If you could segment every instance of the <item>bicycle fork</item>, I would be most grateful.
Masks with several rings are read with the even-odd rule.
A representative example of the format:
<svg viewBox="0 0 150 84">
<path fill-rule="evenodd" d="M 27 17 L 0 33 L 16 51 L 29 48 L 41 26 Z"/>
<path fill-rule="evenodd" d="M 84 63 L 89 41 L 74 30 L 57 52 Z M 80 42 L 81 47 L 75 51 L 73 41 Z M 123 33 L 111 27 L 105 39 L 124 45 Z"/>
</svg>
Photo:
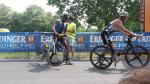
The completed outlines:
<svg viewBox="0 0 150 84">
<path fill-rule="evenodd" d="M 54 48 L 54 50 L 53 54 L 56 55 L 56 44 L 54 42 L 54 46 L 53 44 Z"/>
</svg>

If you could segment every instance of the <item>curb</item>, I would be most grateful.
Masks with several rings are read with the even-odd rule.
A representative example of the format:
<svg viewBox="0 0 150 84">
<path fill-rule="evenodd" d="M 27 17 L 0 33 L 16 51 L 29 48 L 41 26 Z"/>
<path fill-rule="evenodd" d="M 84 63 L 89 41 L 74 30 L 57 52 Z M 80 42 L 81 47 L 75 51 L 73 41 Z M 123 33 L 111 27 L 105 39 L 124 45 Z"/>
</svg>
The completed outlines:
<svg viewBox="0 0 150 84">
<path fill-rule="evenodd" d="M 35 62 L 35 60 L 33 59 L 23 59 L 25 60 L 21 59 L 0 59 L 0 62 Z"/>
</svg>

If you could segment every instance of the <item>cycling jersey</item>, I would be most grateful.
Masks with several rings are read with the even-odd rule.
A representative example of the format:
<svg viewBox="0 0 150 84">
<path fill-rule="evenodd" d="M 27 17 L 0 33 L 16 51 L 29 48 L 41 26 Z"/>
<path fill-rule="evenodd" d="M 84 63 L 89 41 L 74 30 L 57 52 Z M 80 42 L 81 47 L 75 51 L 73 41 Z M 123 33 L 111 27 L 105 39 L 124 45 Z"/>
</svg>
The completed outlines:
<svg viewBox="0 0 150 84">
<path fill-rule="evenodd" d="M 55 23 L 55 27 L 54 25 L 55 31 L 59 34 L 63 34 L 66 29 L 66 24 L 61 22 L 59 22 Z M 66 40 L 64 38 L 57 38 L 57 37 L 55 34 L 55 32 L 53 36 L 55 40 L 56 37 L 57 39 L 57 41 L 61 42 L 62 43 Z"/>
<path fill-rule="evenodd" d="M 67 36 L 73 39 L 75 39 L 75 32 L 74 32 L 76 29 L 76 24 L 72 22 L 73 23 L 68 24 L 67 27 L 67 33 L 66 31 Z"/>
<path fill-rule="evenodd" d="M 101 34 L 102 40 L 103 38 L 103 43 L 106 44 L 108 44 L 107 40 L 109 39 L 110 34 L 112 34 L 114 32 L 119 31 L 119 26 L 123 24 L 119 21 L 121 20 L 116 19 L 114 20 L 110 23 L 110 24 L 105 27 Z M 113 25 L 112 26 L 112 24 L 113 24 Z"/>
<path fill-rule="evenodd" d="M 119 31 L 119 26 L 123 24 L 119 21 L 121 20 L 116 19 L 114 20 L 108 25 L 107 25 L 103 31 L 104 31 L 112 33 L 118 31 Z M 113 24 L 113 25 L 112 26 L 112 24 Z"/>
<path fill-rule="evenodd" d="M 64 23 L 60 22 L 58 23 L 56 23 L 54 29 L 55 27 L 55 31 L 60 34 L 62 34 L 66 28 L 66 25 Z"/>
</svg>

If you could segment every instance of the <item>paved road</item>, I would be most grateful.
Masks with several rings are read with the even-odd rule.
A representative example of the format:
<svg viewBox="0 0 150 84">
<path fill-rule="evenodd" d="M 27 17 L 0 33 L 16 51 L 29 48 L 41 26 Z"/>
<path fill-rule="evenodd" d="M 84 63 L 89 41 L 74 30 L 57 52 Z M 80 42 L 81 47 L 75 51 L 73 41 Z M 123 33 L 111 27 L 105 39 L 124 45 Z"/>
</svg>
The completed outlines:
<svg viewBox="0 0 150 84">
<path fill-rule="evenodd" d="M 118 82 L 125 74 L 130 73 L 131 70 L 133 70 L 126 67 L 125 67 L 124 63 L 120 62 L 114 70 L 113 66 L 112 65 L 109 69 L 103 70 L 99 70 L 94 68 L 89 61 L 85 61 L 87 62 L 75 62 L 74 65 L 64 65 L 64 64 L 60 66 L 48 66 L 43 62 L 44 63 L 32 62 L 0 62 L 0 84 L 117 84 Z"/>
</svg>

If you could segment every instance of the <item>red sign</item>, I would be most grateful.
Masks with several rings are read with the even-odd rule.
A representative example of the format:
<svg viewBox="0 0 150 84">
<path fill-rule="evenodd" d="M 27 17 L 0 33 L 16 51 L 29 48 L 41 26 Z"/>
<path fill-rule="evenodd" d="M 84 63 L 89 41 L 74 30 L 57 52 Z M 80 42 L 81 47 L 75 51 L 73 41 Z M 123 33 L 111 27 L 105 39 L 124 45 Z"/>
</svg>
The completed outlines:
<svg viewBox="0 0 150 84">
<path fill-rule="evenodd" d="M 140 0 L 140 21 L 143 22 L 144 22 L 145 14 L 145 0 Z"/>
</svg>

